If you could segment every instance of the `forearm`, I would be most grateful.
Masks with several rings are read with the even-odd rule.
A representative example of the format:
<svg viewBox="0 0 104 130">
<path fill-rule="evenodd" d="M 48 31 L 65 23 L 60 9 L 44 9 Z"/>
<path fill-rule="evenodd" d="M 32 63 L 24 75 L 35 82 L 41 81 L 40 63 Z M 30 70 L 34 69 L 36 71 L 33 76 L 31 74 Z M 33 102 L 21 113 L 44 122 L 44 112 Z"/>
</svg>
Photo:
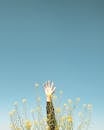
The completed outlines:
<svg viewBox="0 0 104 130">
<path fill-rule="evenodd" d="M 55 129 L 57 125 L 55 117 L 55 114 L 53 105 L 52 100 L 52 96 L 55 90 L 54 83 L 49 81 L 47 81 L 44 85 L 45 92 L 46 96 L 46 100 L 47 104 L 46 103 L 47 117 L 47 123 L 49 127 L 49 130 L 55 130 Z"/>
<path fill-rule="evenodd" d="M 46 105 L 47 113 L 47 123 L 50 129 L 51 130 L 55 130 L 56 124 L 57 124 L 56 121 L 55 117 L 54 108 L 52 103 L 52 99 L 50 103 L 50 101 L 47 101 L 47 107 Z"/>
</svg>

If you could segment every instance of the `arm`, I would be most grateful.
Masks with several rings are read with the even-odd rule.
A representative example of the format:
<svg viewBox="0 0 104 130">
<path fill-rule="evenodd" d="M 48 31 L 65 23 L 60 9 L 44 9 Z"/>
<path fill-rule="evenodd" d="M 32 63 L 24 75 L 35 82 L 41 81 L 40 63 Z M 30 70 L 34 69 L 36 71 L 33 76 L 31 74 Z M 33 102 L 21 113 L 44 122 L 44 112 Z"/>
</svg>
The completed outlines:
<svg viewBox="0 0 104 130">
<path fill-rule="evenodd" d="M 48 81 L 48 82 L 45 83 L 44 88 L 46 96 L 46 100 L 47 104 L 46 103 L 47 117 L 47 123 L 49 127 L 49 130 L 55 130 L 56 126 L 57 126 L 57 122 L 56 122 L 54 109 L 52 101 L 52 96 L 55 90 L 55 88 L 53 82 L 52 83 Z"/>
</svg>

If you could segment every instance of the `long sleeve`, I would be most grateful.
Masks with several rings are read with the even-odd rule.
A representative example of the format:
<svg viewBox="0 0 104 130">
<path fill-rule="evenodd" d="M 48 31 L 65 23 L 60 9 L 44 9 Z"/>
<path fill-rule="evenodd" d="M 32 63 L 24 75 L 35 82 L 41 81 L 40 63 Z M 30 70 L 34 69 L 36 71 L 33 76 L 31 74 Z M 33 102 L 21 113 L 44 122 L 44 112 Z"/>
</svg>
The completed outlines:
<svg viewBox="0 0 104 130">
<path fill-rule="evenodd" d="M 47 102 L 46 111 L 47 109 L 47 123 L 49 127 L 49 130 L 55 130 L 56 126 L 57 126 L 57 122 L 56 122 L 54 109 L 53 104 L 52 102 Z"/>
</svg>

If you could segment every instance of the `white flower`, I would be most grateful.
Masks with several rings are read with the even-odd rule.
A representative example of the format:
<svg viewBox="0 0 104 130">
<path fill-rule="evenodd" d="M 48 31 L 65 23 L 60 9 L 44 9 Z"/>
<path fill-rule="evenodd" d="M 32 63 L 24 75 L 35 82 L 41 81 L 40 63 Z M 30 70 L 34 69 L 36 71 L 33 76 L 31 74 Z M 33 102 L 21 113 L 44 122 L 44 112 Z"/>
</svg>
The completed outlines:
<svg viewBox="0 0 104 130">
<path fill-rule="evenodd" d="M 83 104 L 83 107 L 86 108 L 87 106 L 87 104 Z"/>
<path fill-rule="evenodd" d="M 78 115 L 80 118 L 83 116 L 82 112 L 79 112 Z"/>
<path fill-rule="evenodd" d="M 72 104 L 72 100 L 70 99 L 68 99 L 68 103 L 71 104 Z"/>
<path fill-rule="evenodd" d="M 76 101 L 79 102 L 80 100 L 79 96 L 77 99 L 76 97 Z"/>
<path fill-rule="evenodd" d="M 16 100 L 13 105 L 16 106 L 18 106 L 18 102 Z"/>
<path fill-rule="evenodd" d="M 92 110 L 93 107 L 92 104 L 88 104 L 87 107 L 88 110 Z"/>
<path fill-rule="evenodd" d="M 35 83 L 35 86 L 36 88 L 40 86 L 39 85 L 38 83 Z"/>
<path fill-rule="evenodd" d="M 31 113 L 34 113 L 36 111 L 33 109 L 32 108 Z"/>
<path fill-rule="evenodd" d="M 61 90 L 58 92 L 61 94 L 63 94 L 63 91 Z"/>
<path fill-rule="evenodd" d="M 22 98 L 22 102 L 25 103 L 28 101 L 24 98 L 23 100 Z"/>
</svg>

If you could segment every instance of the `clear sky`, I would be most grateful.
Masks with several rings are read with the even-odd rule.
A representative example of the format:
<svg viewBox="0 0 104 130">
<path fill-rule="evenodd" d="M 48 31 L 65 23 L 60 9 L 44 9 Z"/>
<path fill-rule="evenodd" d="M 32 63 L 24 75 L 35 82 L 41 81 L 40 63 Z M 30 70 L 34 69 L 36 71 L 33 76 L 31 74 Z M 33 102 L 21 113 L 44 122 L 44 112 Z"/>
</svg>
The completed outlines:
<svg viewBox="0 0 104 130">
<path fill-rule="evenodd" d="M 5 130 L 9 130 L 8 122 L 9 122 L 8 116 L 8 112 L 12 104 L 15 100 L 19 100 L 24 97 L 29 98 L 27 99 L 31 101 L 35 98 L 34 85 L 35 82 L 43 82 L 47 80 L 53 80 L 55 83 L 58 90 L 62 89 L 64 92 L 64 99 L 71 98 L 73 99 L 77 97 L 81 98 L 82 103 L 92 103 L 94 107 L 93 118 L 94 122 L 92 130 L 103 130 L 104 128 L 103 124 L 104 118 L 104 105 L 103 101 L 104 95 L 104 0 L 78 0 L 74 1 L 70 0 L 6 0 L 0 0 L 0 100 L 0 129 Z M 45 93 L 42 93 L 43 98 Z"/>
</svg>

